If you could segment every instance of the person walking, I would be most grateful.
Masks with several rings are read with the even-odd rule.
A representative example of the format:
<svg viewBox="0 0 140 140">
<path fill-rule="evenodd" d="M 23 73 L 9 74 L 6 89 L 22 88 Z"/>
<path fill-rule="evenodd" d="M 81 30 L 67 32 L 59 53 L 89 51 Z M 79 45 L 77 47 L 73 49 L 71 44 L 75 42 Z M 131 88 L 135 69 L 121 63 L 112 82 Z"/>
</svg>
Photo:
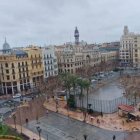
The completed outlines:
<svg viewBox="0 0 140 140">
<path fill-rule="evenodd" d="M 115 134 L 114 136 L 113 134 L 113 140 L 117 139 L 116 138 Z"/>
</svg>

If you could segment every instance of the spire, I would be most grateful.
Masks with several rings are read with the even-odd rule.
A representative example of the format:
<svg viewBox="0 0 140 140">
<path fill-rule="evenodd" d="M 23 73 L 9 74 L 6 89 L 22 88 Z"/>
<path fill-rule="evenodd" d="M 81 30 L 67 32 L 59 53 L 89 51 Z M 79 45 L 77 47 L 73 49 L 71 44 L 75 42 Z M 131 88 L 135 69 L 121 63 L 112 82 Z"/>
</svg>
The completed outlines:
<svg viewBox="0 0 140 140">
<path fill-rule="evenodd" d="M 79 43 L 79 32 L 77 27 L 75 27 L 74 35 L 75 39 L 75 44 L 78 45 Z"/>
<path fill-rule="evenodd" d="M 3 50 L 9 50 L 10 48 L 10 46 L 7 42 L 6 38 L 5 36 L 5 41 L 3 45 Z"/>
</svg>

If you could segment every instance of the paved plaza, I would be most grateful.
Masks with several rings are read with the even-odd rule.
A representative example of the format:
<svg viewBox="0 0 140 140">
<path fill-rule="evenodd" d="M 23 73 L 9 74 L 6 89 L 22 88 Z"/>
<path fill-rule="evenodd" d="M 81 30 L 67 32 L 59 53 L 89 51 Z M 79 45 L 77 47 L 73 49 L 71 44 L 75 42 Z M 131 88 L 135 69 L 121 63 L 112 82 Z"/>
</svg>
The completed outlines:
<svg viewBox="0 0 140 140">
<path fill-rule="evenodd" d="M 37 133 L 36 127 L 38 126 L 42 129 L 41 136 L 46 139 L 48 138 L 50 140 L 84 140 L 83 135 L 86 134 L 88 135 L 88 140 L 112 140 L 112 136 L 115 135 L 116 135 L 116 140 L 123 140 L 125 135 L 126 138 L 127 136 L 127 134 L 122 132 L 115 132 L 98 128 L 99 127 L 92 126 L 83 122 L 75 120 L 59 114 L 52 112 L 50 112 L 49 115 L 42 117 L 39 120 L 40 123 L 38 125 L 36 121 L 32 121 L 27 125 L 25 125 L 23 126 L 36 133 Z"/>
</svg>

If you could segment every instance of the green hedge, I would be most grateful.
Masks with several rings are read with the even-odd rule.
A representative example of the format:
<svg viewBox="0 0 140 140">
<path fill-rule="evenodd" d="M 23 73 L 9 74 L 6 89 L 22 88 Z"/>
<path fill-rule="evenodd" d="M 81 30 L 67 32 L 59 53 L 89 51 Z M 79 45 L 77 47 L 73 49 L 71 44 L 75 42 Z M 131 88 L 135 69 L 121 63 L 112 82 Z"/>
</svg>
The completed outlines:
<svg viewBox="0 0 140 140">
<path fill-rule="evenodd" d="M 8 131 L 8 127 L 6 125 L 2 125 L 0 129 L 0 135 L 6 135 Z"/>
<path fill-rule="evenodd" d="M 7 135 L 0 135 L 0 139 L 5 139 L 18 140 L 23 140 L 20 138 L 15 136 Z"/>
</svg>

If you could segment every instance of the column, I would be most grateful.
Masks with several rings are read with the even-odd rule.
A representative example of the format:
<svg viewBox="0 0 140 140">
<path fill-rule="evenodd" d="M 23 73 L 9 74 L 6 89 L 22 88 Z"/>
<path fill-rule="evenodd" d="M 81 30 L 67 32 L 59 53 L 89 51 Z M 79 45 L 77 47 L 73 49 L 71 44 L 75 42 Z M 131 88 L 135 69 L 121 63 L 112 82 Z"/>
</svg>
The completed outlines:
<svg viewBox="0 0 140 140">
<path fill-rule="evenodd" d="M 12 81 L 11 83 L 12 91 L 12 95 L 14 95 L 13 83 Z"/>
<path fill-rule="evenodd" d="M 7 94 L 7 86 L 5 86 L 6 92 L 6 96 Z"/>
<path fill-rule="evenodd" d="M 17 82 L 17 88 L 18 92 L 22 91 L 20 89 L 20 84 L 21 83 Z"/>
</svg>

